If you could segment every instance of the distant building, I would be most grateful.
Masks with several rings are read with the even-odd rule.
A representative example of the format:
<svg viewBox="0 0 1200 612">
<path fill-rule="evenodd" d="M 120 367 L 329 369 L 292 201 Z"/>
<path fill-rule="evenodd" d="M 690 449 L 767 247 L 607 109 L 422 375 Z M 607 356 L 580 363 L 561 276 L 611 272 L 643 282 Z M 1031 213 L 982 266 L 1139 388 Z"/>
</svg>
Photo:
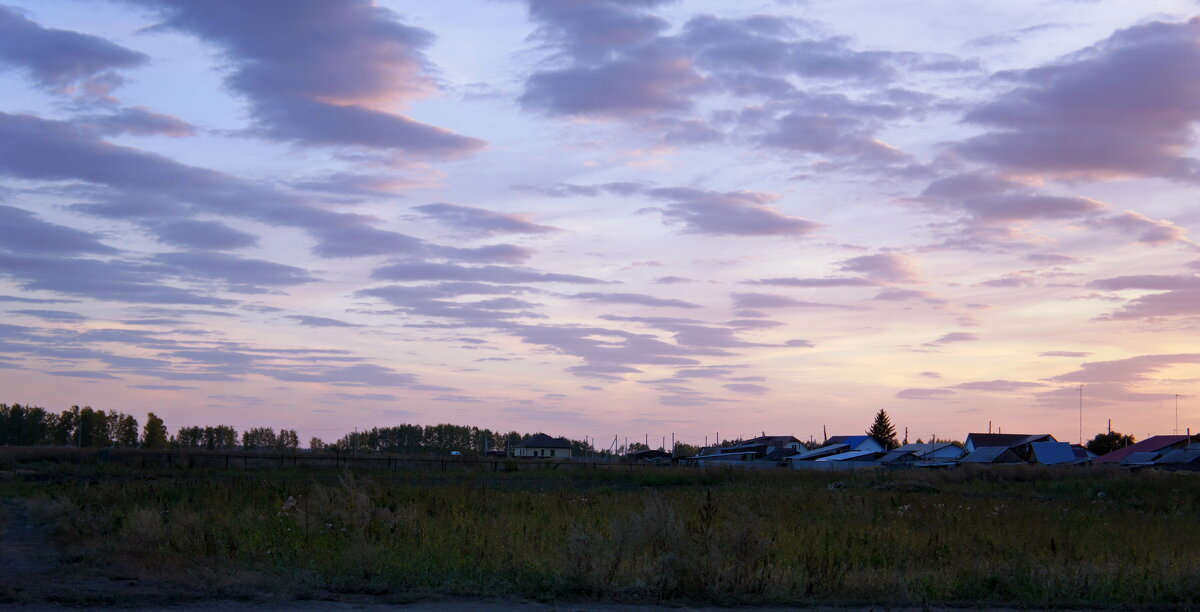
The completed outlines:
<svg viewBox="0 0 1200 612">
<path fill-rule="evenodd" d="M 1036 442 L 1057 442 L 1051 434 L 1008 434 L 970 433 L 964 445 L 968 455 L 982 449 L 989 448 L 1002 448 L 1010 450 L 1022 460 L 1031 460 L 1032 444 Z"/>
<path fill-rule="evenodd" d="M 792 436 L 762 436 L 747 440 L 737 445 L 725 447 L 704 447 L 698 455 L 686 458 L 687 463 L 695 465 L 708 465 L 732 461 L 754 461 L 758 460 L 779 461 L 796 454 L 803 446 L 799 440 Z"/>
<path fill-rule="evenodd" d="M 644 461 L 668 459 L 668 460 L 672 458 L 672 454 L 666 451 L 659 449 L 646 449 L 626 454 L 626 458 L 637 461 Z"/>
<path fill-rule="evenodd" d="M 564 438 L 554 438 L 542 433 L 538 433 L 513 447 L 512 456 L 516 457 L 559 458 L 571 458 L 572 444 Z"/>
<path fill-rule="evenodd" d="M 849 451 L 874 451 L 883 452 L 887 450 L 883 443 L 870 435 L 862 434 L 861 435 L 841 436 L 835 436 L 828 438 L 825 445 L 846 444 Z"/>
<path fill-rule="evenodd" d="M 1190 438 L 1186 435 L 1159 435 L 1150 437 L 1102 456 L 1095 459 L 1096 464 L 1123 464 L 1126 458 L 1135 453 L 1156 453 L 1160 454 L 1171 451 L 1192 447 L 1200 449 L 1200 433 Z"/>
<path fill-rule="evenodd" d="M 947 442 L 941 442 L 937 443 L 914 443 L 906 444 L 894 450 L 899 451 L 905 451 L 913 453 L 918 458 L 926 461 L 935 460 L 952 460 L 961 458 L 965 453 L 963 448 L 953 443 Z"/>
</svg>

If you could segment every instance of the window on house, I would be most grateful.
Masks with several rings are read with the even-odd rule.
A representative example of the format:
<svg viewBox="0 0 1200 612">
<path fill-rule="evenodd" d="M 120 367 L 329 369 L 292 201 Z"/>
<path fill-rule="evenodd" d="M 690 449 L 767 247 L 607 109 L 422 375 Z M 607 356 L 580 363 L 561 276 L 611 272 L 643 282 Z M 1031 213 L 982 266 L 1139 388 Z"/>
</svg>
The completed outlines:
<svg viewBox="0 0 1200 612">
<path fill-rule="evenodd" d="M 555 456 L 556 451 L 552 449 L 551 451 L 550 449 L 550 456 Z"/>
</svg>

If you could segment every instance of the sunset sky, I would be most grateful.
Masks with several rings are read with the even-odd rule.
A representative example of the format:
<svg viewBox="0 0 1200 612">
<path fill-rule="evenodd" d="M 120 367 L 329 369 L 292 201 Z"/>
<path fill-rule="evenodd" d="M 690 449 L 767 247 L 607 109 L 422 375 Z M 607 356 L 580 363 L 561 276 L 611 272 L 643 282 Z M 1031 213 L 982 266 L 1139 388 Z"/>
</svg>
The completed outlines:
<svg viewBox="0 0 1200 612">
<path fill-rule="evenodd" d="M 752 1 L 565 0 L 416 2 L 0 0 L 0 138 L 0 401 L 158 413 L 172 430 L 191 423 L 286 427 L 331 441 L 356 427 L 445 422 L 611 441 L 669 437 L 693 443 L 762 433 L 814 437 L 862 432 L 881 407 L 913 439 L 999 429 L 1077 440 L 1081 383 L 1086 439 L 1111 425 L 1137 437 L 1174 431 L 1177 393 L 1182 427 L 1200 428 L 1200 208 L 1199 202 L 1200 7 L 1192 1 Z"/>
</svg>

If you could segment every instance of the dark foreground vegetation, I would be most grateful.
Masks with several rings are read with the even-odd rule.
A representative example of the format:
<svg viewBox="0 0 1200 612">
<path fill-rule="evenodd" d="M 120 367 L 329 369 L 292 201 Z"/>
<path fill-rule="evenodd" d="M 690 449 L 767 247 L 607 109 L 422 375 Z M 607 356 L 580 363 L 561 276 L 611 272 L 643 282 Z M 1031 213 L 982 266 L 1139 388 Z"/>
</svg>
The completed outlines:
<svg viewBox="0 0 1200 612">
<path fill-rule="evenodd" d="M 0 600 L 124 605 L 207 598 L 344 599 L 403 601 L 432 597 L 722 604 L 810 605 L 833 604 L 923 605 L 936 603 L 1074 607 L 1191 606 L 1200 602 L 1200 485 L 1195 475 L 1094 468 L 1055 469 L 1024 466 L 980 470 L 832 473 L 797 471 L 649 467 L 627 470 L 577 468 L 493 472 L 468 465 L 445 471 L 303 469 L 143 468 L 110 464 L 0 463 L 0 497 L 7 520 L 28 523 L 20 533 L 39 532 L 55 545 L 50 567 L 0 566 Z M 13 529 L 0 554 L 14 550 Z"/>
</svg>

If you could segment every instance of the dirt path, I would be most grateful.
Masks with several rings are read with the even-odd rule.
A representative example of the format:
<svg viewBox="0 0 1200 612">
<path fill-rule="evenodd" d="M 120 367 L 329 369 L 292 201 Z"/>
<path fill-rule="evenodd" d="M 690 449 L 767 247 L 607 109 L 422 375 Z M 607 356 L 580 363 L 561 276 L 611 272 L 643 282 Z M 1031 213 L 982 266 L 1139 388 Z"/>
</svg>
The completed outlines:
<svg viewBox="0 0 1200 612">
<path fill-rule="evenodd" d="M 24 578 L 44 573 L 56 567 L 58 558 L 53 545 L 45 529 L 34 521 L 29 512 L 19 502 L 4 502 L 4 526 L 0 534 L 0 585 L 15 585 Z"/>
</svg>

